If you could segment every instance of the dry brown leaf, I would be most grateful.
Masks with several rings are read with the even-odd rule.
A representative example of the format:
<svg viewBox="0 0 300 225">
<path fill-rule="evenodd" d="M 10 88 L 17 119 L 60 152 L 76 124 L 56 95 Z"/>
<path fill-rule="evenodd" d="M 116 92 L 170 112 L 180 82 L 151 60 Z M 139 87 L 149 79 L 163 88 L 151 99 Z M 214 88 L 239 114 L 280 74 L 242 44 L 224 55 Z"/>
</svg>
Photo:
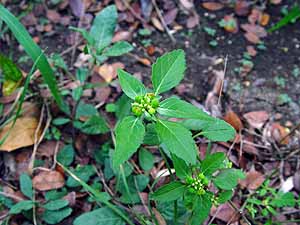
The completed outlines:
<svg viewBox="0 0 300 225">
<path fill-rule="evenodd" d="M 156 28 L 160 31 L 164 31 L 164 28 L 161 23 L 157 18 L 158 17 L 151 17 L 151 21 L 155 28 Z"/>
<path fill-rule="evenodd" d="M 180 0 L 180 2 L 184 8 L 189 9 L 187 10 L 191 10 L 194 6 L 193 1 L 187 0 Z"/>
<path fill-rule="evenodd" d="M 244 114 L 243 116 L 247 121 L 251 127 L 258 129 L 261 129 L 262 127 L 269 118 L 270 115 L 265 111 L 255 111 Z"/>
<path fill-rule="evenodd" d="M 214 207 L 211 209 L 210 214 L 210 215 L 214 216 L 218 219 L 219 219 L 224 222 L 226 222 L 226 223 L 230 221 L 230 224 L 232 224 L 238 220 L 240 216 L 238 212 L 228 203 L 226 203 L 219 206 L 217 207 L 219 208 Z M 236 203 L 232 203 L 235 204 L 238 209 L 239 207 L 240 206 L 236 204 Z"/>
<path fill-rule="evenodd" d="M 248 23 L 244 24 L 242 24 L 241 27 L 244 31 L 255 34 L 257 37 L 262 38 L 266 37 L 267 36 L 267 32 L 266 32 L 265 28 L 261 27 L 261 26 Z"/>
<path fill-rule="evenodd" d="M 156 208 L 152 208 L 153 211 L 156 219 L 159 225 L 167 225 L 166 221 L 165 220 L 158 210 Z"/>
<path fill-rule="evenodd" d="M 249 190 L 255 190 L 261 186 L 261 185 L 265 180 L 264 175 L 259 172 L 254 170 L 246 173 L 246 178 L 244 180 L 240 180 L 239 183 L 240 184 L 242 188 L 247 188 Z"/>
<path fill-rule="evenodd" d="M 254 33 L 248 32 L 244 34 L 245 38 L 250 42 L 254 44 L 257 44 L 261 41 L 258 36 L 257 37 Z"/>
<path fill-rule="evenodd" d="M 110 82 L 114 79 L 116 78 L 117 74 L 117 70 L 120 69 L 124 69 L 125 67 L 123 63 L 117 62 L 116 63 L 110 64 L 106 63 L 99 67 L 98 67 L 97 71 L 100 76 L 107 82 L 109 83 Z"/>
<path fill-rule="evenodd" d="M 270 15 L 266 13 L 263 13 L 261 19 L 260 18 L 260 23 L 262 26 L 266 26 L 269 22 L 270 18 Z"/>
<path fill-rule="evenodd" d="M 224 29 L 228 32 L 233 33 L 237 33 L 238 31 L 238 23 L 236 18 L 235 18 L 231 15 L 225 15 L 223 19 L 225 23 Z"/>
<path fill-rule="evenodd" d="M 231 110 L 229 110 L 224 117 L 224 120 L 234 127 L 237 131 L 240 131 L 243 127 L 243 125 L 239 117 L 236 113 Z"/>
<path fill-rule="evenodd" d="M 56 171 L 43 171 L 38 174 L 39 175 L 34 176 L 32 181 L 33 183 L 33 187 L 38 190 L 41 191 L 46 191 L 60 188 L 64 186 L 65 182 L 65 180 L 62 174 Z"/>
<path fill-rule="evenodd" d="M 8 151 L 8 152 L 24 147 L 30 146 L 34 144 L 34 138 L 35 134 L 39 121 L 37 118 L 33 117 L 20 117 L 16 122 L 13 128 L 11 130 L 11 127 L 13 123 L 13 121 L 9 123 L 2 128 L 0 132 L 0 140 L 1 140 L 5 137 L 8 132 L 10 132 L 8 136 L 4 142 L 0 147 L 0 151 Z"/>
<path fill-rule="evenodd" d="M 130 41 L 132 37 L 132 33 L 128 31 L 119 31 L 117 32 L 116 32 L 112 40 L 113 43 L 120 41 Z"/>
<path fill-rule="evenodd" d="M 245 0 L 237 0 L 235 6 L 235 13 L 240 16 L 246 16 L 249 12 L 249 8 L 250 4 Z"/>
<path fill-rule="evenodd" d="M 46 15 L 49 20 L 54 23 L 59 23 L 61 18 L 60 14 L 59 13 L 58 14 L 56 10 L 47 10 L 47 15 Z"/>
<path fill-rule="evenodd" d="M 187 20 L 186 27 L 190 29 L 196 27 L 199 23 L 199 15 L 195 13 L 194 14 L 190 16 Z"/>
<path fill-rule="evenodd" d="M 203 8 L 204 8 L 211 11 L 216 11 L 221 9 L 225 6 L 221 3 L 213 2 L 206 2 L 202 3 Z"/>
<path fill-rule="evenodd" d="M 283 1 L 281 0 L 270 0 L 271 3 L 276 5 L 281 3 Z"/>
<path fill-rule="evenodd" d="M 247 47 L 247 52 L 250 56 L 254 56 L 253 57 L 257 55 L 257 52 L 254 46 L 250 45 L 248 46 Z"/>
<path fill-rule="evenodd" d="M 288 133 L 287 129 L 279 124 L 280 123 L 273 123 L 271 126 L 271 136 L 277 143 L 287 145 L 289 143 L 290 139 L 291 138 L 287 137 L 286 136 Z M 287 138 L 284 138 L 285 137 Z"/>
</svg>

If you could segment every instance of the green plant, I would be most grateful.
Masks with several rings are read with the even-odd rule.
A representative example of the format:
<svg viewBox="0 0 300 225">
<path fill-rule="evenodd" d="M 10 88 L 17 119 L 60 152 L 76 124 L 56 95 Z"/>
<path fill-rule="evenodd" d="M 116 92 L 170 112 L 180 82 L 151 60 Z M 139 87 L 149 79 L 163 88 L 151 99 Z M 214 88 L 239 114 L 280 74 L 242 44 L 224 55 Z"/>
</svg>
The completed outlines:
<svg viewBox="0 0 300 225">
<path fill-rule="evenodd" d="M 235 133 L 234 129 L 228 124 L 222 120 L 210 116 L 191 104 L 176 97 L 172 97 L 162 100 L 161 94 L 173 88 L 183 79 L 185 68 L 185 56 L 183 50 L 175 50 L 158 58 L 156 62 L 152 67 L 152 79 L 153 90 L 148 91 L 142 82 L 123 70 L 118 70 L 118 76 L 121 87 L 124 92 L 133 102 L 131 105 L 132 114 L 121 119 L 118 123 L 115 129 L 116 140 L 115 151 L 113 157 L 113 168 L 116 170 L 123 167 L 121 165 L 126 161 L 137 151 L 141 144 L 147 142 L 147 136 L 151 133 L 152 141 L 154 138 L 158 141 L 159 149 L 168 166 L 167 157 L 172 160 L 177 176 L 180 180 L 175 179 L 170 183 L 157 190 L 152 196 L 152 200 L 163 201 L 175 201 L 175 211 L 176 209 L 176 199 L 183 198 L 186 206 L 190 211 L 189 224 L 198 224 L 207 217 L 212 204 L 222 203 L 231 198 L 233 188 L 237 185 L 238 179 L 244 178 L 244 174 L 240 170 L 232 169 L 224 153 L 207 154 L 204 160 L 199 159 L 198 152 L 193 138 L 201 135 L 213 141 L 226 141 L 233 138 Z M 218 189 L 215 193 L 211 192 L 209 188 L 212 184 Z M 175 122 L 168 120 L 171 118 L 179 118 L 184 120 Z M 193 136 L 190 130 L 202 130 Z M 176 223 L 176 214 L 174 219 Z M 170 166 L 168 167 L 171 172 Z"/>
<path fill-rule="evenodd" d="M 251 217 L 256 221 L 259 219 L 265 221 L 265 224 L 275 224 L 276 222 L 269 216 L 274 216 L 278 215 L 278 211 L 285 207 L 294 207 L 297 203 L 293 193 L 289 192 L 284 193 L 281 191 L 274 188 L 270 187 L 270 180 L 266 180 L 260 188 L 253 193 L 252 193 L 250 197 L 247 197 L 246 201 L 245 201 L 244 205 Z M 299 200 L 298 203 L 299 205 Z"/>
<path fill-rule="evenodd" d="M 110 57 L 119 56 L 129 52 L 134 49 L 129 43 L 125 41 L 121 41 L 117 42 L 112 45 L 111 44 L 117 22 L 118 14 L 117 16 L 117 11 L 116 6 L 112 5 L 103 9 L 100 13 L 96 15 L 91 28 L 88 33 L 85 29 L 72 27 L 70 28 L 72 29 L 81 33 L 81 34 L 87 42 L 85 49 L 85 53 L 92 55 L 96 62 L 101 63 L 105 61 Z"/>
</svg>

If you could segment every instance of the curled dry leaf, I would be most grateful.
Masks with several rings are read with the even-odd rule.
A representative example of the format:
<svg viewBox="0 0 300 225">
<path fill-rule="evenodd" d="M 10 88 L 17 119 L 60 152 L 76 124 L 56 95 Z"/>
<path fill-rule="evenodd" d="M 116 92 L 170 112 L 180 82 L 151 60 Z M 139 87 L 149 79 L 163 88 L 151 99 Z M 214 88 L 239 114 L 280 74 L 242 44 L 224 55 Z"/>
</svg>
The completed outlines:
<svg viewBox="0 0 300 225">
<path fill-rule="evenodd" d="M 252 127 L 257 129 L 261 129 L 267 120 L 269 119 L 270 115 L 265 111 L 255 111 L 244 114 L 243 116 L 249 124 Z"/>
<path fill-rule="evenodd" d="M 236 113 L 231 110 L 229 110 L 224 117 L 224 120 L 234 127 L 237 131 L 240 131 L 243 127 L 243 125 L 239 117 Z"/>
<path fill-rule="evenodd" d="M 161 23 L 157 17 L 151 17 L 151 21 L 155 28 L 159 30 L 160 31 L 164 31 L 164 28 Z"/>
<path fill-rule="evenodd" d="M 212 11 L 216 11 L 222 9 L 223 9 L 224 5 L 222 3 L 214 2 L 204 2 L 203 4 L 202 2 L 202 7 L 208 10 Z"/>
<path fill-rule="evenodd" d="M 247 188 L 249 190 L 255 190 L 260 187 L 265 180 L 264 175 L 259 172 L 254 170 L 246 173 L 246 179 L 242 180 L 239 181 L 240 186 L 243 188 Z"/>
<path fill-rule="evenodd" d="M 34 176 L 32 181 L 33 183 L 33 187 L 38 190 L 41 191 L 46 191 L 60 188 L 64 186 L 65 182 L 65 180 L 62 174 L 56 171 L 43 171 L 41 172 L 35 176 Z"/>
</svg>

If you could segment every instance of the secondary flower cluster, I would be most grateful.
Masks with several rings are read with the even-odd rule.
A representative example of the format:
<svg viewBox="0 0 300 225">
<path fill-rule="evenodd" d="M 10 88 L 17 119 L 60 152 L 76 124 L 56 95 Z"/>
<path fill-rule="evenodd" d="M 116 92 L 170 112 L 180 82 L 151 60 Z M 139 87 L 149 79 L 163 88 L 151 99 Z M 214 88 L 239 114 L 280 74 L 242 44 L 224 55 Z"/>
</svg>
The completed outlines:
<svg viewBox="0 0 300 225">
<path fill-rule="evenodd" d="M 146 112 L 150 114 L 150 115 L 154 115 L 156 112 L 157 107 L 158 109 L 159 104 L 159 100 L 155 97 L 154 93 L 148 93 L 143 96 L 136 96 L 135 101 L 136 102 L 132 103 L 132 112 L 133 112 L 135 116 L 140 116 L 144 113 Z"/>
<path fill-rule="evenodd" d="M 208 180 L 204 175 L 203 173 L 199 173 L 196 177 L 187 177 L 186 181 L 189 187 L 190 187 L 189 190 L 191 193 L 195 193 L 199 195 L 202 195 L 206 193 L 206 191 L 205 190 L 208 185 L 209 181 Z"/>
</svg>

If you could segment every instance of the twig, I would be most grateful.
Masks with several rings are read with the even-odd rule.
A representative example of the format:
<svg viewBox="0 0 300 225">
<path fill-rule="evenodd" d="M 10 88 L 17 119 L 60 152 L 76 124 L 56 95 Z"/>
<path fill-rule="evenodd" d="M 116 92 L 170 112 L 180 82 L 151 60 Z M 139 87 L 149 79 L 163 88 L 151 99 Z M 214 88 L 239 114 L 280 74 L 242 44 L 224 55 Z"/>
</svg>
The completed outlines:
<svg viewBox="0 0 300 225">
<path fill-rule="evenodd" d="M 221 97 L 223 89 L 225 76 L 226 70 L 227 68 L 228 56 L 227 54 L 225 60 L 224 64 L 223 77 L 221 79 L 221 87 L 219 93 L 218 101 L 217 105 L 220 106 Z"/>
<path fill-rule="evenodd" d="M 293 128 L 292 129 L 291 131 L 282 138 L 281 139 L 279 142 L 280 143 L 282 143 L 285 139 L 293 134 L 296 130 L 300 128 L 300 123 Z"/>
<path fill-rule="evenodd" d="M 237 208 L 234 203 L 230 200 L 227 202 L 231 205 L 229 206 L 232 206 L 234 210 L 240 214 L 245 222 L 249 225 L 251 225 L 251 223 L 250 222 L 240 209 Z"/>
<path fill-rule="evenodd" d="M 13 199 L 19 202 L 20 201 L 24 201 L 24 199 L 19 197 L 15 195 L 0 191 L 0 195 Z"/>
<path fill-rule="evenodd" d="M 165 22 L 165 21 L 158 6 L 156 2 L 156 0 L 152 0 L 152 3 L 156 11 L 159 18 L 167 33 L 171 40 L 175 45 L 176 41 L 176 40 L 170 31 L 166 23 Z"/>
<path fill-rule="evenodd" d="M 56 166 L 57 162 L 57 155 L 59 147 L 60 142 L 58 141 L 57 141 L 54 152 L 53 160 L 53 164 L 51 168 L 51 170 L 54 170 Z"/>
<path fill-rule="evenodd" d="M 50 125 L 52 119 L 49 108 L 47 104 L 44 104 L 42 110 L 40 117 L 40 120 L 37 128 L 35 132 L 34 143 L 35 143 L 34 145 L 33 152 L 31 156 L 30 162 L 28 168 L 29 175 L 30 174 L 32 174 L 34 165 L 34 162 L 37 150 L 39 145 L 43 139 Z M 38 141 L 37 138 L 43 119 L 43 117 L 45 106 L 47 110 L 47 121 L 43 131 Z"/>
</svg>

